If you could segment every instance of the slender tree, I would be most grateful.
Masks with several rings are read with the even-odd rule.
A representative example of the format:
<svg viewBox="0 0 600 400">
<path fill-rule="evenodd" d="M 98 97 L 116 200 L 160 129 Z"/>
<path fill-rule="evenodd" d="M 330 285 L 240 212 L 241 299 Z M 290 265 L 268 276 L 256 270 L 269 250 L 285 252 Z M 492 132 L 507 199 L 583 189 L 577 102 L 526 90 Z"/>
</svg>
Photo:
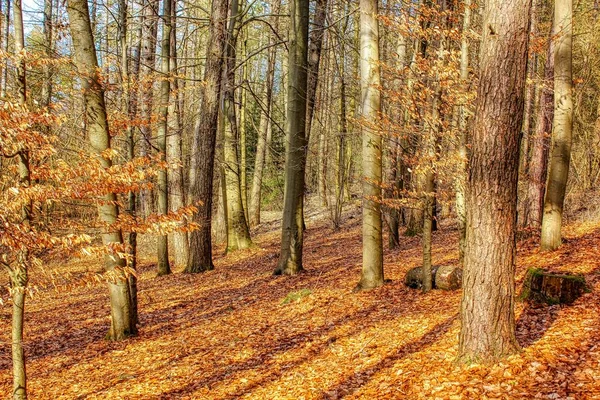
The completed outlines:
<svg viewBox="0 0 600 400">
<path fill-rule="evenodd" d="M 306 133 L 308 44 L 309 0 L 290 0 L 290 22 L 288 52 L 288 79 L 286 137 L 285 183 L 284 194 L 284 206 L 282 224 L 282 236 L 280 257 L 274 274 L 294 275 L 303 269 L 302 258 L 304 229 L 303 224 L 303 203 L 305 185 Z"/>
<path fill-rule="evenodd" d="M 356 288 L 358 290 L 376 288 L 384 283 L 382 238 L 381 193 L 382 169 L 381 159 L 382 153 L 382 138 L 377 129 L 381 106 L 379 54 L 379 30 L 377 17 L 378 11 L 377 0 L 360 0 L 360 72 L 362 133 L 363 183 L 363 220 L 362 225 L 363 257 L 361 278 Z"/>
<path fill-rule="evenodd" d="M 202 88 L 202 97 L 198 119 L 196 123 L 192 148 L 190 174 L 190 190 L 189 194 L 190 204 L 198 204 L 198 212 L 194 214 L 193 221 L 199 224 L 201 228 L 190 233 L 190 252 L 186 272 L 197 273 L 213 269 L 211 230 L 214 164 L 217 124 L 219 112 L 219 102 L 224 58 L 228 1 L 224 0 L 212 0 L 210 32 L 208 41 L 206 63 L 204 73 L 204 84 Z"/>
<path fill-rule="evenodd" d="M 161 42 L 161 69 L 162 77 L 160 85 L 159 108 L 160 119 L 158 124 L 157 135 L 157 146 L 159 155 L 162 161 L 167 161 L 167 145 L 170 91 L 170 72 L 172 21 L 171 0 L 163 0 L 162 19 L 163 28 Z M 158 183 L 157 187 L 158 195 L 158 212 L 163 215 L 167 215 L 169 211 L 168 175 L 166 169 L 161 168 L 158 173 Z M 159 276 L 170 274 L 171 270 L 169 261 L 168 242 L 168 237 L 165 233 L 158 236 L 157 248 L 158 262 L 157 267 Z"/>
<path fill-rule="evenodd" d="M 99 72 L 87 1 L 83 0 L 70 0 L 66 3 L 74 49 L 75 63 L 79 72 L 84 93 L 88 136 L 90 141 L 92 155 L 96 157 L 102 167 L 106 169 L 110 168 L 112 164 L 111 160 L 104 155 L 111 146 L 104 94 Z M 105 269 L 115 274 L 115 279 L 108 284 L 110 293 L 111 313 L 111 327 L 107 337 L 113 340 L 120 340 L 137 333 L 135 317 L 128 279 L 122 269 L 125 265 L 125 260 L 115 253 L 105 256 Z M 107 246 L 123 243 L 121 230 L 109 227 L 116 222 L 119 214 L 116 195 L 109 192 L 102 197 L 98 206 L 98 212 L 100 220 L 107 225 L 107 230 L 102 236 L 103 243 Z"/>
<path fill-rule="evenodd" d="M 528 53 L 530 0 L 486 0 L 483 17 L 483 35 L 480 52 L 480 75 L 473 127 L 471 156 L 468 169 L 468 188 L 466 197 L 467 217 L 467 228 L 461 308 L 461 329 L 459 339 L 459 359 L 465 362 L 494 360 L 517 351 L 518 345 L 515 336 L 515 320 L 514 311 L 517 193 L 520 130 L 522 126 L 526 69 Z"/>
<path fill-rule="evenodd" d="M 249 248 L 252 244 L 243 204 L 241 185 L 241 173 L 238 152 L 238 139 L 239 133 L 235 102 L 236 31 L 236 27 L 239 20 L 239 0 L 231 0 L 230 17 L 226 40 L 226 61 L 222 86 L 222 93 L 221 112 L 223 116 L 221 127 L 224 140 L 224 162 L 222 166 L 222 182 L 225 187 L 224 191 L 226 208 L 227 242 L 227 251 Z"/>
<path fill-rule="evenodd" d="M 545 196 L 540 246 L 542 250 L 556 250 L 561 244 L 561 230 L 563 209 L 567 183 L 571 154 L 573 122 L 572 75 L 572 0 L 556 0 L 554 8 L 554 26 L 556 41 L 554 52 L 555 69 L 554 74 L 554 110 L 552 144 L 550 155 L 547 185 Z"/>
</svg>

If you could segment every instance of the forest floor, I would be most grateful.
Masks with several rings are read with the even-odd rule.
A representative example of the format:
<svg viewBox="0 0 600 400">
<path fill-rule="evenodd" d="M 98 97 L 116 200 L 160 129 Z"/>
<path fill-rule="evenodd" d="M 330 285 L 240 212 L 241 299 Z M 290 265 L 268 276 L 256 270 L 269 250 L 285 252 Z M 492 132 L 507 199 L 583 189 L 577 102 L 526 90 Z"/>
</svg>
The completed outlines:
<svg viewBox="0 0 600 400">
<path fill-rule="evenodd" d="M 435 290 L 427 294 L 403 286 L 405 271 L 421 264 L 420 238 L 402 238 L 401 249 L 385 252 L 385 275 L 392 281 L 379 289 L 361 293 L 351 293 L 359 278 L 361 259 L 360 215 L 347 214 L 341 230 L 333 231 L 324 219 L 309 220 L 305 243 L 305 273 L 292 277 L 272 276 L 277 259 L 280 233 L 276 223 L 262 225 L 255 236 L 256 248 L 224 256 L 218 248 L 214 271 L 196 275 L 179 273 L 157 278 L 151 257 L 144 259 L 139 270 L 140 335 L 122 342 L 110 342 L 104 339 L 109 324 L 107 288 L 102 283 L 60 291 L 42 291 L 27 301 L 25 337 L 30 398 L 35 399 L 168 399 L 172 398 L 201 399 L 481 399 L 492 398 L 515 399 L 600 399 L 600 223 L 567 225 L 565 243 L 557 253 L 540 254 L 533 239 L 519 243 L 517 279 L 519 290 L 527 267 L 538 267 L 584 274 L 592 290 L 570 306 L 533 306 L 517 302 L 517 335 L 523 351 L 495 365 L 456 366 L 460 291 L 450 292 Z M 0 393 L 11 393 L 10 345 L 10 305 L 0 307 Z M 457 232 L 447 226 L 434 234 L 434 264 L 441 265 L 457 263 Z M 59 267 L 74 274 L 100 269 L 99 261 L 78 260 Z"/>
</svg>

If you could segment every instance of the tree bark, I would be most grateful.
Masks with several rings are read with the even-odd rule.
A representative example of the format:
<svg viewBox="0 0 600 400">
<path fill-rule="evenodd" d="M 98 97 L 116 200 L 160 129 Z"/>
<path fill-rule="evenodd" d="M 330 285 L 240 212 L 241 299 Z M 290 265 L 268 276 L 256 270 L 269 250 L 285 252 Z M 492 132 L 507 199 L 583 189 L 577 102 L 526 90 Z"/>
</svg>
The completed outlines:
<svg viewBox="0 0 600 400">
<path fill-rule="evenodd" d="M 97 158 L 102 168 L 108 169 L 113 164 L 111 160 L 103 156 L 104 152 L 110 148 L 110 138 L 103 90 L 101 83 L 91 26 L 87 1 L 83 0 L 68 0 L 67 7 L 76 65 L 80 75 L 84 92 L 88 135 L 90 142 L 92 155 Z M 109 288 L 111 308 L 111 327 L 107 337 L 113 340 L 120 340 L 137 333 L 130 289 L 128 278 L 122 269 L 125 265 L 125 260 L 114 253 L 105 255 L 105 269 L 115 273 L 115 279 L 108 284 Z M 107 231 L 101 236 L 105 246 L 123 243 L 121 231 L 109 228 L 117 221 L 119 212 L 116 195 L 112 193 L 108 193 L 102 196 L 98 206 L 99 219 L 107 226 Z"/>
<path fill-rule="evenodd" d="M 490 362 L 518 351 L 518 346 L 515 336 L 515 319 L 514 312 L 517 193 L 520 131 L 522 126 L 526 69 L 528 53 L 530 0 L 488 0 L 485 5 L 482 41 L 480 55 L 480 75 L 474 121 L 466 200 L 467 212 L 467 229 L 461 309 L 461 329 L 459 337 L 459 359 L 463 362 Z"/>
<path fill-rule="evenodd" d="M 381 135 L 378 131 L 379 114 L 381 110 L 379 51 L 378 5 L 377 0 L 360 0 L 360 82 L 362 102 L 361 107 L 362 128 L 363 180 L 363 209 L 362 228 L 363 256 L 361 278 L 355 290 L 371 289 L 380 286 L 384 283 L 382 235 L 381 194 L 382 170 L 381 158 L 382 152 L 382 142 Z"/>
<path fill-rule="evenodd" d="M 309 4 L 309 0 L 290 0 L 290 17 L 288 64 L 288 91 L 286 131 L 287 146 L 286 151 L 284 205 L 282 223 L 282 236 L 280 257 L 274 274 L 294 275 L 303 269 L 302 259 L 303 243 L 303 202 L 305 185 L 306 139 L 307 87 Z"/>
<path fill-rule="evenodd" d="M 198 204 L 198 212 L 194 214 L 193 222 L 200 224 L 200 229 L 190 233 L 190 252 L 186 272 L 196 273 L 214 269 L 212 258 L 211 222 L 212 212 L 213 180 L 215 149 L 219 108 L 219 101 L 224 57 L 228 0 L 212 0 L 210 32 L 208 42 L 202 99 L 193 139 L 190 174 L 194 178 L 190 183 L 190 204 Z"/>
<path fill-rule="evenodd" d="M 545 195 L 540 246 L 542 250 L 556 250 L 561 244 L 561 230 L 563 209 L 571 155 L 573 119 L 572 79 L 572 0 L 556 0 L 554 12 L 554 28 L 556 40 L 554 55 L 555 68 L 554 75 L 554 112 L 552 146 L 550 156 L 547 186 Z"/>
</svg>

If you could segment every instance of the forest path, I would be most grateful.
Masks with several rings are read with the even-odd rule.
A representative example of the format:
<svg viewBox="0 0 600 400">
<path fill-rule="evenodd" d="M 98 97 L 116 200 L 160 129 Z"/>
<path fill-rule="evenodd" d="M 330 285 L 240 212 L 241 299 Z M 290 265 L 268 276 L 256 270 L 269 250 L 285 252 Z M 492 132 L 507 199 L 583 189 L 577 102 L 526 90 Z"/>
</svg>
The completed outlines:
<svg viewBox="0 0 600 400">
<path fill-rule="evenodd" d="M 496 398 L 600 398 L 600 224 L 574 225 L 566 228 L 566 243 L 558 252 L 540 255 L 532 239 L 519 245 L 517 280 L 519 287 L 528 266 L 583 273 L 593 289 L 568 307 L 552 306 L 532 307 L 517 303 L 517 334 L 524 351 L 494 366 L 475 365 L 465 369 L 454 364 L 459 326 L 458 315 L 460 292 L 433 291 L 425 295 L 402 285 L 405 271 L 421 264 L 420 238 L 403 238 L 400 250 L 385 252 L 385 275 L 391 282 L 376 290 L 355 294 L 351 292 L 359 277 L 361 259 L 360 214 L 348 214 L 341 230 L 333 231 L 324 220 L 310 221 L 305 239 L 305 272 L 291 278 L 271 275 L 277 261 L 279 230 L 262 231 L 256 238 L 257 248 L 224 256 L 217 248 L 214 271 L 196 275 L 177 273 L 156 279 L 152 258 L 142 260 L 139 273 L 140 335 L 118 344 L 103 339 L 109 324 L 108 294 L 103 284 L 75 288 L 66 292 L 43 292 L 28 300 L 25 337 L 31 399 L 91 399 L 122 398 L 129 399 L 182 398 L 205 399 L 316 399 L 361 398 L 369 399 Z M 10 306 L 0 307 L 0 392 L 8 394 L 11 383 L 9 334 Z M 434 234 L 434 265 L 457 263 L 456 232 L 446 227 Z M 62 267 L 75 273 L 99 268 L 98 262 L 81 260 Z"/>
</svg>

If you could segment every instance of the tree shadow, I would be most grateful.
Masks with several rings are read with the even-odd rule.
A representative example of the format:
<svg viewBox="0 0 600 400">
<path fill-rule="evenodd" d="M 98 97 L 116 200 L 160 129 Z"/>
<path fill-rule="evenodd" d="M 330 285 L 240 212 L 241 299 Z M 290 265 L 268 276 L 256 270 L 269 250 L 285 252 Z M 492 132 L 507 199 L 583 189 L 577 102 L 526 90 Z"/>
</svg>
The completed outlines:
<svg viewBox="0 0 600 400">
<path fill-rule="evenodd" d="M 318 399 L 323 400 L 336 399 L 351 395 L 362 387 L 378 373 L 383 370 L 392 367 L 394 363 L 433 344 L 441 338 L 447 332 L 458 317 L 458 313 L 433 327 L 418 340 L 403 345 L 374 365 L 352 374 L 340 381 L 336 386 L 322 392 Z"/>
<path fill-rule="evenodd" d="M 542 338 L 546 332 L 553 324 L 557 319 L 559 315 L 561 307 L 560 305 L 552 305 L 540 304 L 533 302 L 526 302 L 525 306 L 516 323 L 516 337 L 520 346 L 524 348 L 529 347 Z"/>
</svg>

